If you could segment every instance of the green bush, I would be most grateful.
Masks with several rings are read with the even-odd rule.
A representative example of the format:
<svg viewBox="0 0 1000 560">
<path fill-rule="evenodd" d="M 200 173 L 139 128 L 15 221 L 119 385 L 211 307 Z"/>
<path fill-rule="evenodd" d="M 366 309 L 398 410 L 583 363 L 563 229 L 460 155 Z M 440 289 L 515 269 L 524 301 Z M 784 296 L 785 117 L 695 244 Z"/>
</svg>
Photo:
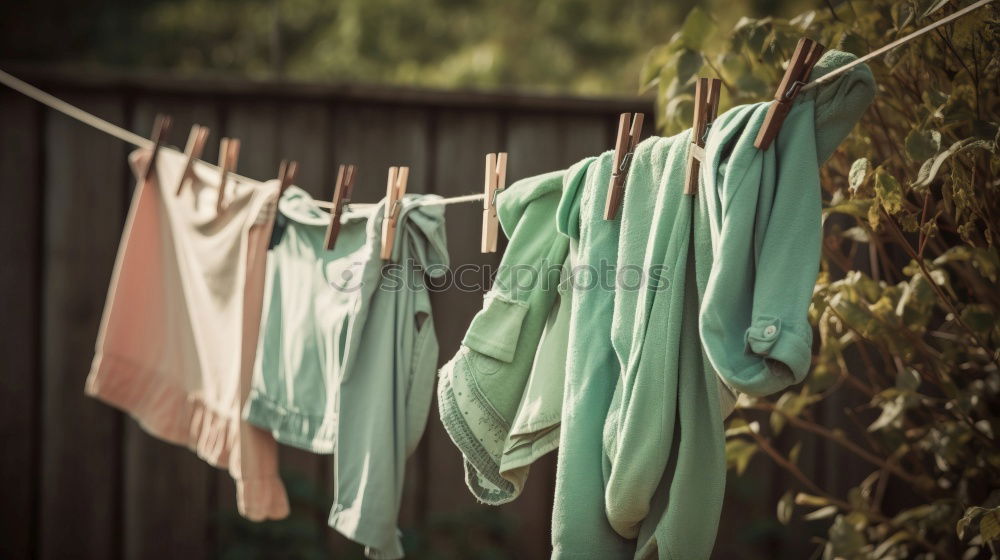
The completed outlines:
<svg viewBox="0 0 1000 560">
<path fill-rule="evenodd" d="M 755 456 L 766 456 L 789 474 L 789 491 L 777 502 L 777 519 L 786 524 L 797 518 L 829 524 L 821 550 L 823 558 L 975 558 L 998 554 L 1000 535 L 1000 356 L 1000 293 L 998 289 L 1000 228 L 1000 162 L 997 158 L 1000 66 L 997 30 L 999 9 L 995 3 L 897 49 L 870 64 L 879 87 L 874 105 L 821 171 L 825 202 L 823 260 L 810 312 L 819 340 L 808 381 L 771 399 L 743 399 L 727 430 L 727 451 L 731 466 L 739 475 Z M 913 0 L 906 2 L 848 2 L 788 19 L 741 19 L 732 30 L 717 30 L 711 19 L 696 7 L 670 42 L 651 51 L 642 72 L 643 89 L 657 89 L 657 126 L 667 134 L 690 127 L 694 78 L 700 75 L 723 79 L 723 108 L 770 99 L 798 37 L 807 36 L 831 47 L 861 55 L 957 10 L 968 2 Z M 824 487 L 800 453 L 803 446 L 837 448 L 843 455 L 831 468 L 850 472 L 860 464 L 869 473 L 840 488 Z"/>
</svg>

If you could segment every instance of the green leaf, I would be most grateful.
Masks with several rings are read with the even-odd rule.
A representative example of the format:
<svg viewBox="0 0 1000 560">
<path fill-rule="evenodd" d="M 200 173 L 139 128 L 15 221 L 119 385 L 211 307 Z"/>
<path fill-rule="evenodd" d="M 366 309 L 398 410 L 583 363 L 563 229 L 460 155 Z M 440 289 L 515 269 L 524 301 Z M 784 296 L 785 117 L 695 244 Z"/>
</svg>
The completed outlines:
<svg viewBox="0 0 1000 560">
<path fill-rule="evenodd" d="M 812 521 L 831 517 L 836 514 L 838 510 L 836 506 L 829 505 L 804 515 L 803 520 Z"/>
<path fill-rule="evenodd" d="M 863 200 L 851 199 L 832 206 L 825 209 L 823 213 L 830 214 L 843 214 L 859 218 L 864 218 L 867 214 L 869 209 L 872 205 L 872 200 Z"/>
<path fill-rule="evenodd" d="M 686 48 L 696 50 L 700 50 L 705 42 L 714 31 L 714 24 L 705 12 L 700 7 L 695 6 L 687 15 L 680 31 L 681 40 Z"/>
<path fill-rule="evenodd" d="M 905 396 L 901 395 L 882 404 L 882 410 L 879 418 L 868 427 L 868 431 L 872 432 L 877 431 L 890 426 L 898 425 L 898 421 L 905 410 Z"/>
<path fill-rule="evenodd" d="M 929 5 L 921 15 L 922 18 L 926 18 L 932 15 L 943 7 L 949 3 L 949 0 L 936 0 Z"/>
<path fill-rule="evenodd" d="M 849 172 L 849 187 L 851 192 L 854 193 L 858 192 L 867 177 L 870 170 L 870 161 L 866 158 L 859 158 L 853 162 Z"/>
<path fill-rule="evenodd" d="M 784 525 L 787 525 L 791 519 L 794 509 L 794 493 L 790 490 L 785 492 L 778 502 L 777 507 L 777 517 L 779 522 Z"/>
<path fill-rule="evenodd" d="M 883 207 L 891 214 L 901 211 L 903 194 L 901 186 L 894 176 L 880 168 L 876 171 L 875 180 L 875 186 L 876 194 Z"/>
<path fill-rule="evenodd" d="M 829 500 L 823 497 L 800 492 L 795 495 L 795 504 L 800 505 L 818 507 L 829 505 Z"/>
<path fill-rule="evenodd" d="M 860 531 L 847 521 L 844 516 L 838 516 L 835 520 L 828 532 L 829 544 L 832 550 L 831 557 L 838 558 L 854 558 L 858 555 L 862 548 L 867 545 L 867 541 Z"/>
<path fill-rule="evenodd" d="M 667 65 L 675 49 L 670 45 L 660 45 L 649 51 L 640 70 L 640 92 L 646 92 L 657 84 L 660 78 L 662 69 Z"/>
<path fill-rule="evenodd" d="M 985 542 L 990 542 L 1000 539 L 1000 508 L 993 508 L 985 513 L 980 520 L 980 534 Z"/>
<path fill-rule="evenodd" d="M 935 130 L 921 130 L 917 129 L 910 132 L 907 136 L 904 142 L 907 154 L 913 161 L 923 161 L 936 155 L 940 149 L 941 139 L 941 133 Z"/>
<path fill-rule="evenodd" d="M 963 321 L 968 325 L 970 329 L 979 334 L 987 333 L 1000 326 L 991 306 L 984 304 L 971 304 L 962 309 L 960 314 Z"/>
<path fill-rule="evenodd" d="M 876 547 L 872 554 L 874 558 L 884 558 L 890 549 L 900 543 L 910 539 L 911 535 L 906 531 L 898 531 L 891 536 Z"/>
<path fill-rule="evenodd" d="M 956 523 L 956 532 L 959 538 L 964 540 L 966 531 L 971 524 L 976 519 L 986 511 L 986 509 L 981 507 L 976 506 L 967 509 L 964 516 Z"/>
<path fill-rule="evenodd" d="M 703 65 L 703 58 L 700 52 L 689 49 L 683 49 L 680 53 L 677 59 L 676 64 L 677 79 L 682 84 L 688 83 L 701 69 Z"/>
<path fill-rule="evenodd" d="M 742 475 L 758 448 L 757 444 L 741 439 L 731 439 L 726 442 L 725 450 L 728 468 L 734 468 L 738 475 Z"/>
<path fill-rule="evenodd" d="M 960 150 L 969 140 L 967 139 L 956 142 L 945 151 L 930 159 L 926 160 L 919 170 L 917 179 L 914 181 L 913 186 L 918 187 L 926 187 L 935 179 L 941 167 L 945 161 Z"/>
</svg>

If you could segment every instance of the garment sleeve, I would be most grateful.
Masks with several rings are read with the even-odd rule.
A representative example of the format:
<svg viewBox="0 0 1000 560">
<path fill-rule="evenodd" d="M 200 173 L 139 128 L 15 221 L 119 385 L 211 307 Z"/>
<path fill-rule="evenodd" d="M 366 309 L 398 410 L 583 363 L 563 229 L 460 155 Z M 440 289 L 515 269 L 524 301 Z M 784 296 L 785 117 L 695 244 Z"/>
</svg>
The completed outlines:
<svg viewBox="0 0 1000 560">
<path fill-rule="evenodd" d="M 721 207 L 721 219 L 713 266 L 701 311 L 701 329 L 704 346 L 713 366 L 734 389 L 756 396 L 771 394 L 803 379 L 810 365 L 812 332 L 806 317 L 818 270 L 820 243 L 820 190 L 811 101 L 797 105 L 788 116 L 776 143 L 766 151 L 750 146 L 756 130 L 747 130 L 740 136 L 718 184 Z"/>
</svg>

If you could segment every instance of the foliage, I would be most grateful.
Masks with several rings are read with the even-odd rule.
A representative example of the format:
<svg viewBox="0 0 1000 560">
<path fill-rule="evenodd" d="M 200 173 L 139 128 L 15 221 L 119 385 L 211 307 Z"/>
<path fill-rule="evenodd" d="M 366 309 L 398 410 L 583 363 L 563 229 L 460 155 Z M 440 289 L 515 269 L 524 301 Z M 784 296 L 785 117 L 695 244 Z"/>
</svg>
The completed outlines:
<svg viewBox="0 0 1000 560">
<path fill-rule="evenodd" d="M 823 558 L 974 558 L 1000 554 L 1000 292 L 997 288 L 1000 265 L 998 124 L 1000 120 L 998 10 L 995 4 L 895 50 L 870 64 L 880 88 L 873 106 L 821 172 L 825 194 L 823 263 L 809 313 L 820 340 L 809 380 L 773 399 L 743 399 L 727 433 L 730 466 L 739 474 L 757 456 L 766 455 L 795 479 L 777 505 L 778 521 L 790 524 L 796 516 L 828 525 L 822 549 Z M 724 79 L 723 107 L 770 99 L 795 42 L 803 35 L 859 56 L 968 4 L 944 0 L 874 1 L 854 1 L 787 19 L 742 19 L 724 34 L 703 12 L 694 9 L 670 42 L 651 51 L 642 72 L 642 87 L 657 90 L 658 126 L 668 133 L 690 126 L 694 76 L 700 74 Z M 801 450 L 802 445 L 836 451 L 834 463 L 821 466 L 839 473 L 860 473 L 845 485 L 835 476 L 818 477 Z"/>
<path fill-rule="evenodd" d="M 226 74 L 264 78 L 287 77 L 301 80 L 382 83 L 443 87 L 512 87 L 589 93 L 630 92 L 644 52 L 662 39 L 662 30 L 672 27 L 695 0 L 678 3 L 641 0 L 512 0 L 505 2 L 438 0 L 409 1 L 399 0 L 110 0 L 83 10 L 67 0 L 40 2 L 9 0 L 0 4 L 0 58 L 134 68 L 194 74 Z"/>
</svg>

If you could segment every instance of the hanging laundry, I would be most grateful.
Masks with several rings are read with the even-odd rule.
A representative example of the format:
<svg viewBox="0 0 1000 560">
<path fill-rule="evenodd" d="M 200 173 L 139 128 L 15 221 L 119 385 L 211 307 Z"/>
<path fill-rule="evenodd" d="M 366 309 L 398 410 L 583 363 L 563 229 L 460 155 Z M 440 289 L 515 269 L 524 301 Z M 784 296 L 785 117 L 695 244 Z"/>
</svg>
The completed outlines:
<svg viewBox="0 0 1000 560">
<path fill-rule="evenodd" d="M 813 292 L 820 259 L 821 227 L 821 192 L 818 169 L 850 131 L 874 98 L 875 86 L 870 69 L 863 63 L 833 80 L 801 94 L 785 120 L 775 150 L 754 150 L 752 132 L 759 128 L 768 104 L 755 104 L 732 109 L 715 121 L 706 144 L 704 211 L 710 228 L 713 263 L 701 306 L 700 328 L 705 350 L 714 368 L 735 389 L 756 396 L 771 394 L 803 379 L 811 362 L 812 332 L 806 314 Z M 815 66 L 810 77 L 810 82 L 856 59 L 855 55 L 829 50 Z"/>
<path fill-rule="evenodd" d="M 521 460 L 509 479 L 501 476 L 500 465 L 511 428 L 531 373 L 539 341 L 558 295 L 561 273 L 568 254 L 568 240 L 556 231 L 553 216 L 564 185 L 578 181 L 582 174 L 573 170 L 554 172 L 519 181 L 499 193 L 496 198 L 500 224 L 510 241 L 503 257 L 493 286 L 486 296 L 484 307 L 474 318 L 455 357 L 442 367 L 438 387 L 438 402 L 442 423 L 463 456 L 467 486 L 481 502 L 495 505 L 508 502 L 520 494 L 527 473 L 526 464 Z"/>
<path fill-rule="evenodd" d="M 559 442 L 563 393 L 565 380 L 566 351 L 569 339 L 569 325 L 572 307 L 572 271 L 576 260 L 572 246 L 563 267 L 557 297 L 546 321 L 524 391 L 505 442 L 499 468 L 500 476 L 507 480 L 515 483 L 519 493 L 526 480 L 531 464 L 547 453 L 556 449 Z"/>
<path fill-rule="evenodd" d="M 349 538 L 365 545 L 368 558 L 387 559 L 403 558 L 403 550 L 396 522 L 401 504 L 406 460 L 414 451 L 424 431 L 432 400 L 438 349 L 426 279 L 445 275 L 449 263 L 444 224 L 444 205 L 421 205 L 441 199 L 437 195 L 408 195 L 402 198 L 391 258 L 384 266 L 378 259 L 381 243 L 380 238 L 365 236 L 370 241 L 363 251 L 375 257 L 364 261 L 381 274 L 372 294 L 359 343 L 347 356 L 348 365 L 339 378 L 339 405 L 335 447 L 335 501 L 328 523 Z M 369 220 L 380 231 L 385 208 L 385 200 L 372 210 Z M 349 242 L 343 228 L 337 241 L 338 247 Z M 354 219 L 345 214 L 344 220 Z"/>
<path fill-rule="evenodd" d="M 616 265 L 620 220 L 604 220 L 604 209 L 611 172 L 613 155 L 611 151 L 575 164 L 571 169 L 584 175 L 582 179 L 566 185 L 556 215 L 558 230 L 568 237 L 576 250 L 577 262 L 572 279 L 573 289 L 555 493 L 552 523 L 553 558 L 619 558 L 632 556 L 635 543 L 615 533 L 608 521 L 604 504 L 604 486 L 601 436 L 604 422 L 619 375 L 619 363 L 611 344 L 612 315 L 614 310 Z"/>
<path fill-rule="evenodd" d="M 253 520 L 285 518 L 289 511 L 286 493 L 277 472 L 277 445 L 269 434 L 240 420 L 240 408 L 248 394 L 257 340 L 265 258 L 277 190 L 276 183 L 227 182 L 228 199 L 221 213 L 216 211 L 220 174 L 207 166 L 196 163 L 192 177 L 180 194 L 175 194 L 187 164 L 184 155 L 160 149 L 152 179 L 136 187 L 118 253 L 96 347 L 96 355 L 86 385 L 86 393 L 130 413 L 148 433 L 167 441 L 189 447 L 211 465 L 227 468 L 236 481 L 239 513 Z M 130 160 L 138 178 L 149 161 L 149 151 L 134 151 Z"/>
<path fill-rule="evenodd" d="M 729 390 L 720 377 L 741 391 L 767 395 L 802 379 L 808 370 L 811 350 L 807 312 L 819 264 L 821 225 L 819 167 L 859 118 L 873 98 L 874 84 L 868 67 L 858 66 L 832 83 L 799 99 L 786 120 L 774 148 L 761 152 L 752 145 L 768 107 L 765 103 L 733 109 L 717 119 L 711 130 L 700 190 L 694 198 L 682 195 L 689 131 L 671 138 L 646 141 L 636 153 L 626 194 L 618 266 L 641 265 L 646 273 L 656 267 L 664 275 L 635 293 L 621 289 L 616 297 L 613 341 L 623 369 L 604 427 L 607 520 L 620 535 L 637 539 L 636 558 L 706 558 L 712 553 L 725 487 L 725 467 L 722 400 Z M 750 316 L 751 307 L 770 318 L 771 324 L 789 324 L 784 354 L 754 342 L 758 326 Z M 711 352 L 724 350 L 723 355 L 756 364 L 752 375 L 712 367 Z M 830 52 L 816 65 L 814 78 L 854 59 L 849 54 Z M 638 170 L 649 170 L 659 181 L 645 179 Z M 740 336 L 722 338 L 739 324 Z M 773 341 L 778 334 L 760 326 Z"/>
<path fill-rule="evenodd" d="M 291 185 L 281 197 L 268 257 L 261 332 L 251 391 L 244 410 L 244 417 L 252 424 L 270 431 L 279 442 L 313 452 L 328 454 L 333 452 L 337 434 L 339 385 L 349 368 L 350 357 L 356 353 L 382 266 L 378 252 L 381 235 L 381 220 L 371 219 L 374 209 L 356 210 L 349 205 L 342 213 L 338 240 L 333 250 L 325 250 L 325 237 L 330 214 L 319 207 L 307 192 Z M 387 331 L 378 340 L 387 350 L 392 337 Z"/>
</svg>

